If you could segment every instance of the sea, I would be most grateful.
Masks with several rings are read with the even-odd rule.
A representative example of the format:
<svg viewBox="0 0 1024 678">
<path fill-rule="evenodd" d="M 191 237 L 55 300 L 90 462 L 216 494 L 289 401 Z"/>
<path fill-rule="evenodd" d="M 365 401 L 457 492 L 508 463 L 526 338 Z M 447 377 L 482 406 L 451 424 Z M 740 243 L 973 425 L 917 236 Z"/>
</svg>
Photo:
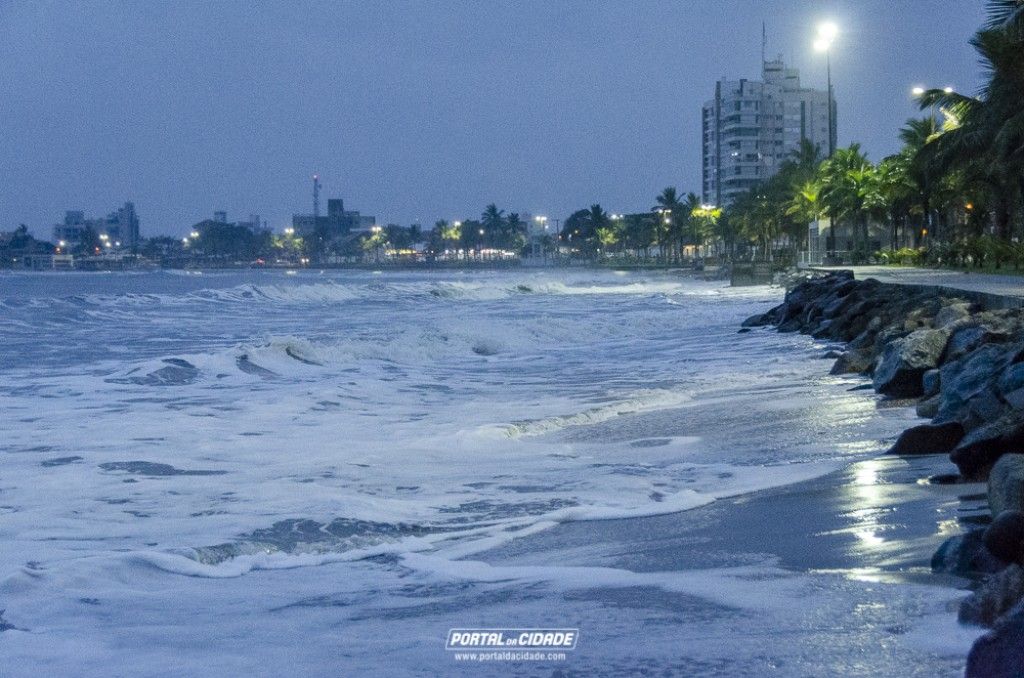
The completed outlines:
<svg viewBox="0 0 1024 678">
<path fill-rule="evenodd" d="M 828 375 L 830 346 L 803 335 L 738 330 L 742 319 L 780 302 L 784 291 L 774 287 L 739 288 L 674 273 L 523 269 L 500 271 L 235 271 L 0 274 L 0 676 L 810 675 L 843 642 L 844 675 L 879 675 L 871 657 L 890 652 L 893 675 L 956 675 L 966 650 L 949 612 L 957 591 L 922 584 L 789 570 L 763 552 L 703 567 L 662 565 L 650 572 L 609 565 L 608 553 L 632 547 L 609 540 L 601 525 L 643 526 L 652 516 L 683 525 L 694 512 L 726 500 L 820 477 L 879 454 L 914 417 L 908 408 L 881 408 L 860 377 Z M 451 629 L 577 629 L 576 647 L 544 657 L 468 655 L 445 647 Z M 537 538 L 570 523 L 594 536 L 593 543 L 545 556 Z M 890 607 L 868 631 L 851 623 L 868 590 Z M 529 566 L 486 556 L 508 549 L 534 551 Z"/>
</svg>

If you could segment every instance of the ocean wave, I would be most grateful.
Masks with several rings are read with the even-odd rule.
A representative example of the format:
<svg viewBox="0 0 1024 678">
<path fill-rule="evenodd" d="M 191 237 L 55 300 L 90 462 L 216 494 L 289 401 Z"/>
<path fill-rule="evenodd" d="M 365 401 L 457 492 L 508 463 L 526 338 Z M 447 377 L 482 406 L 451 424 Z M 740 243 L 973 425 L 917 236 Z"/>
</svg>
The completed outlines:
<svg viewBox="0 0 1024 678">
<path fill-rule="evenodd" d="M 126 292 L 118 294 L 74 294 L 63 296 L 19 298 L 0 298 L 0 307 L 14 309 L 21 307 L 35 308 L 51 308 L 55 306 L 108 308 L 162 305 L 176 306 L 198 302 L 240 304 L 262 303 L 281 304 L 310 304 L 343 303 L 367 299 L 421 299 L 487 301 L 523 295 L 554 296 L 606 295 L 641 296 L 693 294 L 703 292 L 692 282 L 653 279 L 612 281 L 583 278 L 567 282 L 528 276 L 511 280 L 487 279 L 463 281 L 437 281 L 428 279 L 379 281 L 375 280 L 338 282 L 330 279 L 311 282 L 300 279 L 277 283 L 247 283 L 226 287 L 209 287 L 178 293 L 152 293 Z M 192 274 L 176 277 L 192 278 Z"/>
<path fill-rule="evenodd" d="M 692 400 L 690 393 L 657 389 L 633 393 L 624 399 L 575 413 L 484 427 L 478 431 L 485 435 L 497 434 L 510 438 L 516 438 L 540 436 L 568 428 L 602 423 L 618 417 L 680 406 Z"/>
</svg>

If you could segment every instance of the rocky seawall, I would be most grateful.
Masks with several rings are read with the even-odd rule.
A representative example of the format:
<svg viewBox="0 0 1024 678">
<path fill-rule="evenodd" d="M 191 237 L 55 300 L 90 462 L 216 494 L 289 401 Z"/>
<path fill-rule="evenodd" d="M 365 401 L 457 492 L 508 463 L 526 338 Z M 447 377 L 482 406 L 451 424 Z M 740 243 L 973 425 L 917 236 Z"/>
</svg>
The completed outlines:
<svg viewBox="0 0 1024 678">
<path fill-rule="evenodd" d="M 930 421 L 906 430 L 889 450 L 891 454 L 947 454 L 960 473 L 946 478 L 946 482 L 987 481 L 992 520 L 988 526 L 948 540 L 936 553 L 932 563 L 934 570 L 964 575 L 976 582 L 972 594 L 960 605 L 959 620 L 993 629 L 976 642 L 968 659 L 967 676 L 1024 676 L 1024 310 L 1014 299 L 945 289 L 884 284 L 872 279 L 857 281 L 849 271 L 824 274 L 813 274 L 790 289 L 781 305 L 744 321 L 741 333 L 760 326 L 773 326 L 782 332 L 801 332 L 823 340 L 842 343 L 845 349 L 836 355 L 832 374 L 859 373 L 869 377 L 876 392 L 894 399 L 913 399 L 918 415 Z"/>
</svg>

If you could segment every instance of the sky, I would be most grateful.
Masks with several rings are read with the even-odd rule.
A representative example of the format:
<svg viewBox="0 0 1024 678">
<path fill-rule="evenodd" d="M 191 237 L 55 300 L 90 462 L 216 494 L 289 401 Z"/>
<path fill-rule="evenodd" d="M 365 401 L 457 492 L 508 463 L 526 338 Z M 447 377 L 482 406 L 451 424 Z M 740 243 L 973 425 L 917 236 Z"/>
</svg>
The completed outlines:
<svg viewBox="0 0 1024 678">
<path fill-rule="evenodd" d="M 383 223 L 432 225 L 436 219 L 476 218 L 489 202 L 509 211 L 560 218 L 598 201 L 609 213 L 645 211 L 666 185 L 700 193 L 700 105 L 712 96 L 717 78 L 760 77 L 762 21 L 766 25 L 769 58 L 779 54 L 800 70 L 803 84 L 825 88 L 825 63 L 811 47 L 818 22 L 831 19 L 841 28 L 831 55 L 840 146 L 857 140 L 874 161 L 896 151 L 898 127 L 916 112 L 909 91 L 916 84 L 976 92 L 982 73 L 968 39 L 984 21 L 983 0 L 504 0 L 216 1 L 54 2 L 47 0 L 0 0 L 0 232 L 24 223 L 44 238 L 68 208 L 101 217 L 129 199 L 137 206 L 143 235 L 180 235 L 219 209 L 232 221 L 257 213 L 276 231 L 290 222 L 291 214 L 312 212 L 312 174 L 322 177 L 321 205 L 331 196 Z"/>
</svg>

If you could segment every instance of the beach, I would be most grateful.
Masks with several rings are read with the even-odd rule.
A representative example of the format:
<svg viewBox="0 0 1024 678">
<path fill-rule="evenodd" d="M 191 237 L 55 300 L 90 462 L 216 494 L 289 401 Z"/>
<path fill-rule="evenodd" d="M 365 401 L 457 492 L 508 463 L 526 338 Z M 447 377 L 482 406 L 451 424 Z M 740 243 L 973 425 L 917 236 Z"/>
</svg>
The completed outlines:
<svg viewBox="0 0 1024 678">
<path fill-rule="evenodd" d="M 0 663 L 6 675 L 108 675 L 113 665 L 126 675 L 276 673 L 364 675 L 386 668 L 393 675 L 616 675 L 646 671 L 661 675 L 958 675 L 975 631 L 956 625 L 955 608 L 967 581 L 929 572 L 930 553 L 947 537 L 966 530 L 981 508 L 974 485 L 920 484 L 920 479 L 952 471 L 948 458 L 878 459 L 902 431 L 918 421 L 913 408 L 873 394 L 862 375 L 830 375 L 828 355 L 843 346 L 796 333 L 738 332 L 743 319 L 781 301 L 781 288 L 736 288 L 677 275 L 583 271 L 430 274 L 360 272 L 4 275 L 2 304 L 8 318 L 0 377 L 5 467 L 2 499 L 4 551 L 0 560 Z M 578 628 L 579 644 L 563 657 L 537 660 L 458 658 L 444 644 L 452 628 Z"/>
</svg>

